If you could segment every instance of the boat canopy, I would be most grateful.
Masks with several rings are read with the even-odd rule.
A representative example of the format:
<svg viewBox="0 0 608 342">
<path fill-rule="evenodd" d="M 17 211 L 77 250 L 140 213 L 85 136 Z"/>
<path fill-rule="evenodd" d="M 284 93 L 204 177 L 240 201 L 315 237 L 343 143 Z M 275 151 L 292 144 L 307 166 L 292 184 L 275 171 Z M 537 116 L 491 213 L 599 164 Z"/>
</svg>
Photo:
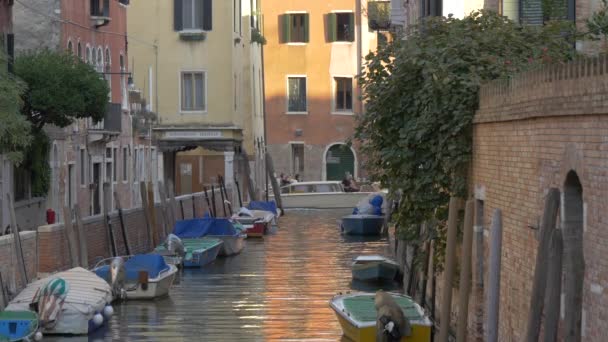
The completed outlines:
<svg viewBox="0 0 608 342">
<path fill-rule="evenodd" d="M 161 272 L 171 269 L 166 263 L 162 255 L 154 254 L 138 254 L 140 255 L 135 255 L 128 259 L 125 263 L 126 280 L 133 281 L 138 279 L 140 271 L 146 271 L 150 278 L 157 278 Z M 104 279 L 109 279 L 110 265 L 105 265 L 95 269 L 95 273 L 100 277 Z"/>
<path fill-rule="evenodd" d="M 238 233 L 232 222 L 225 218 L 201 218 L 199 219 L 183 220 L 176 223 L 173 233 L 181 239 L 188 238 L 199 238 L 210 235 L 213 236 L 233 236 L 238 234 Z"/>
<path fill-rule="evenodd" d="M 259 210 L 272 212 L 275 216 L 279 213 L 277 211 L 277 206 L 275 202 L 276 201 L 252 201 L 247 205 L 247 209 L 252 210 Z"/>
</svg>

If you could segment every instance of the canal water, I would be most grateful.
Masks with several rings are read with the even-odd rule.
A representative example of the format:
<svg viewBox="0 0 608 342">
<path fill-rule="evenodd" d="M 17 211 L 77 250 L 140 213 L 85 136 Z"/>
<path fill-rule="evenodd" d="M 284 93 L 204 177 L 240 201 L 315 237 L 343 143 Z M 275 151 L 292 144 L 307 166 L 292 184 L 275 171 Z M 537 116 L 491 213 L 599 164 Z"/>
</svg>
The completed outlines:
<svg viewBox="0 0 608 342">
<path fill-rule="evenodd" d="M 133 301 L 115 305 L 115 313 L 108 328 L 93 337 L 85 338 L 53 338 L 45 337 L 45 341 L 236 341 L 340 341 L 342 337 L 341 329 L 329 304 L 331 297 L 339 292 L 358 290 L 376 290 L 357 283 L 352 283 L 350 265 L 354 257 L 361 254 L 375 254 L 390 255 L 387 238 L 344 237 L 340 233 L 338 223 L 340 217 L 348 212 L 329 210 L 288 211 L 280 220 L 278 232 L 260 239 L 247 239 L 245 248 L 240 255 L 219 259 L 202 269 L 187 269 L 181 273 L 178 284 L 174 285 L 169 296 L 155 301 Z"/>
</svg>

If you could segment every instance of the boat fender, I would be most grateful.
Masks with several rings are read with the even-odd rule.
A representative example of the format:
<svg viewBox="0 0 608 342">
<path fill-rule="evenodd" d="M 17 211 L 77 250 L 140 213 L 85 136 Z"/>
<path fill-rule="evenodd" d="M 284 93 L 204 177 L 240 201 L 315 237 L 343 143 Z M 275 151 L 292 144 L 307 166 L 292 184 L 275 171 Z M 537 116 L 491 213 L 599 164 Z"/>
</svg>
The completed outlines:
<svg viewBox="0 0 608 342">
<path fill-rule="evenodd" d="M 108 319 L 111 318 L 114 313 L 114 310 L 112 306 L 110 305 L 106 305 L 103 310 L 103 314 L 107 320 Z"/>
<path fill-rule="evenodd" d="M 100 313 L 96 313 L 93 317 L 93 323 L 97 326 L 101 326 L 103 324 L 104 320 L 103 316 Z"/>
<path fill-rule="evenodd" d="M 148 289 L 149 275 L 147 271 L 139 271 L 138 276 L 138 282 L 140 285 L 142 290 L 146 291 Z"/>
<path fill-rule="evenodd" d="M 38 341 L 37 342 L 42 340 L 43 336 L 42 332 L 38 331 L 34 334 L 34 341 Z"/>
</svg>

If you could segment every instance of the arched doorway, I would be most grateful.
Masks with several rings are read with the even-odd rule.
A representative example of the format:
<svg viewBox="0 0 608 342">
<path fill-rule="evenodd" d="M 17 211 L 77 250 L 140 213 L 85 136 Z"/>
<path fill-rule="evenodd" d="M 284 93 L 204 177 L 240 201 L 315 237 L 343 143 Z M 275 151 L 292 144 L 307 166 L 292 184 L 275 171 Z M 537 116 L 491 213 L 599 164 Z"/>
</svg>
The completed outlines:
<svg viewBox="0 0 608 342">
<path fill-rule="evenodd" d="M 345 144 L 339 143 L 330 146 L 326 151 L 325 158 L 326 180 L 342 180 L 347 172 L 356 177 L 355 168 L 355 163 L 356 159 L 353 150 Z"/>
<path fill-rule="evenodd" d="M 574 170 L 570 170 L 567 175 L 564 183 L 562 225 L 563 229 L 564 251 L 563 255 L 565 267 L 564 286 L 565 297 L 564 306 L 565 319 L 564 323 L 565 331 L 565 340 L 570 341 L 581 341 L 583 287 L 585 271 L 585 266 L 583 244 L 584 221 L 583 188 L 578 176 Z"/>
</svg>

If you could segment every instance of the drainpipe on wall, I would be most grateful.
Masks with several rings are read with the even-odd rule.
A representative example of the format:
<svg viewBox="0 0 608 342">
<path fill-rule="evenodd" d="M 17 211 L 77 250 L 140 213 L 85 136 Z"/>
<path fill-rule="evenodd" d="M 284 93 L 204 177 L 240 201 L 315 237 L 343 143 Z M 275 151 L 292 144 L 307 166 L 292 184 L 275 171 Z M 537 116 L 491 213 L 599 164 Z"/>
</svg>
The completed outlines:
<svg viewBox="0 0 608 342">
<path fill-rule="evenodd" d="M 267 128 L 266 111 L 265 82 L 265 74 L 264 51 L 264 46 L 260 43 L 261 53 L 262 77 L 262 106 L 264 137 L 263 151 L 262 156 L 267 152 Z M 269 177 L 265 162 L 263 166 L 265 177 L 265 200 L 269 202 Z"/>
<path fill-rule="evenodd" d="M 363 34 L 362 36 L 363 28 L 363 23 L 362 0 L 356 0 L 356 12 L 359 17 L 359 24 L 357 27 L 357 76 L 362 72 L 362 46 Z M 359 100 L 359 115 L 362 115 L 364 110 L 364 105 L 362 100 Z M 357 86 L 360 99 L 362 96 L 362 89 L 357 81 Z M 359 169 L 359 165 L 355 165 L 355 174 L 360 175 Z"/>
</svg>

